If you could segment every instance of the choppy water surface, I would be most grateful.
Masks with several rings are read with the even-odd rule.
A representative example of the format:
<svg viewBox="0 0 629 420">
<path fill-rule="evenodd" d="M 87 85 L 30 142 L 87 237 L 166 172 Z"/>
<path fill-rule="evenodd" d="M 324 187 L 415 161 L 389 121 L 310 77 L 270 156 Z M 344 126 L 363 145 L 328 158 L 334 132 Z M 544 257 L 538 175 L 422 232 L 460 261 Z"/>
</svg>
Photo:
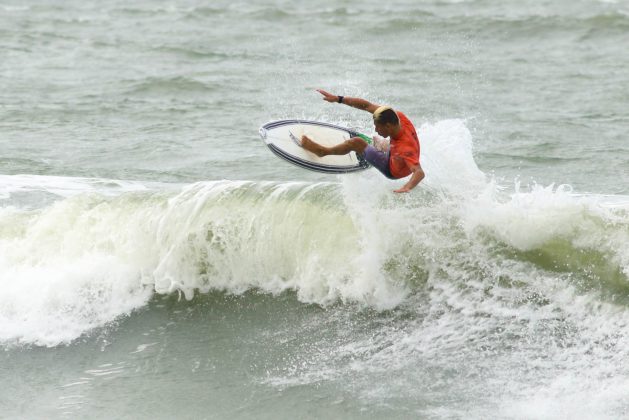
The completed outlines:
<svg viewBox="0 0 629 420">
<path fill-rule="evenodd" d="M 1 2 L 0 12 L 0 342 L 4 350 L 0 363 L 5 385 L 0 393 L 1 410 L 8 418 L 367 418 L 623 418 L 629 416 L 629 148 L 628 144 L 629 6 L 621 1 L 492 2 L 471 1 L 254 2 Z M 390 191 L 399 185 L 372 171 L 339 177 L 309 173 L 277 160 L 257 138 L 257 128 L 268 120 L 292 117 L 319 119 L 371 131 L 369 115 L 320 100 L 317 87 L 398 107 L 415 122 L 422 144 L 422 164 L 428 177 L 411 195 L 397 196 Z"/>
</svg>

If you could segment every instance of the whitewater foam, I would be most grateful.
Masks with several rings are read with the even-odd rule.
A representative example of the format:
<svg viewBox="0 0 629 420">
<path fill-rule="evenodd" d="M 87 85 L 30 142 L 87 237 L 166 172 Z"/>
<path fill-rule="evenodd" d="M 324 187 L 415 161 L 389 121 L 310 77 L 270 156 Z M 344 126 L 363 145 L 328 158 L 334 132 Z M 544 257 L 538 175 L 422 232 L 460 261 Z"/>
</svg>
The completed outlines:
<svg viewBox="0 0 629 420">
<path fill-rule="evenodd" d="M 181 292 L 190 299 L 195 291 L 224 290 L 234 294 L 255 288 L 273 294 L 289 289 L 297 291 L 300 300 L 325 305 L 340 299 L 384 306 L 393 299 L 388 294 L 399 295 L 394 287 L 389 288 L 381 279 L 361 277 L 361 267 L 353 262 L 361 253 L 355 227 L 340 203 L 336 184 L 285 184 L 223 181 L 200 183 L 186 187 L 178 194 L 158 193 L 126 193 L 112 197 L 95 194 L 76 195 L 39 210 L 23 211 L 13 208 L 2 209 L 0 219 L 0 283 L 7 292 L 0 299 L 0 340 L 52 345 L 72 340 L 87 330 L 144 305 L 153 292 L 163 293 Z"/>
</svg>

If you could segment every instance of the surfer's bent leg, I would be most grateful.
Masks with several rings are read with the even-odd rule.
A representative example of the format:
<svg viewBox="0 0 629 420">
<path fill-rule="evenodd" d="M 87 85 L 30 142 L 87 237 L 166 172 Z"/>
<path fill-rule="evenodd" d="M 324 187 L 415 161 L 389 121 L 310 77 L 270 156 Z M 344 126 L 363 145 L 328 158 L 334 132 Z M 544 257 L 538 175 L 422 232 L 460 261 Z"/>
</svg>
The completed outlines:
<svg viewBox="0 0 629 420">
<path fill-rule="evenodd" d="M 382 173 L 386 177 L 390 179 L 395 179 L 392 175 L 390 171 L 389 163 L 389 159 L 390 155 L 388 151 L 385 152 L 377 149 L 371 145 L 368 145 L 365 149 L 363 156 L 366 161 Z"/>
<path fill-rule="evenodd" d="M 349 139 L 342 143 L 332 147 L 326 147 L 319 144 L 304 135 L 301 140 L 301 144 L 304 149 L 316 154 L 317 156 L 322 157 L 328 155 L 344 155 L 353 151 L 360 154 L 364 154 L 367 144 L 364 140 L 359 137 L 354 137 Z"/>
</svg>

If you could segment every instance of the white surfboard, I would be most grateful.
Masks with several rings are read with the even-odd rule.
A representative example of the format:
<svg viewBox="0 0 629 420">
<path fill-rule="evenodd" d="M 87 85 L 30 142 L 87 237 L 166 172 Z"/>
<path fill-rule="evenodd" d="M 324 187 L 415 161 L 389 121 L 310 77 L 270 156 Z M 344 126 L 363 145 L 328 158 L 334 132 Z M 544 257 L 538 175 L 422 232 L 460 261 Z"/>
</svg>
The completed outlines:
<svg viewBox="0 0 629 420">
<path fill-rule="evenodd" d="M 304 149 L 299 145 L 301 137 L 305 135 L 321 145 L 328 147 L 339 144 L 352 137 L 360 136 L 366 141 L 371 142 L 368 137 L 347 128 L 326 123 L 304 120 L 281 120 L 267 123 L 262 126 L 259 131 L 262 139 L 272 152 L 281 158 L 297 166 L 314 171 L 328 173 L 346 173 L 358 171 L 369 168 L 369 164 L 354 152 L 339 156 L 334 155 L 320 157 Z"/>
</svg>

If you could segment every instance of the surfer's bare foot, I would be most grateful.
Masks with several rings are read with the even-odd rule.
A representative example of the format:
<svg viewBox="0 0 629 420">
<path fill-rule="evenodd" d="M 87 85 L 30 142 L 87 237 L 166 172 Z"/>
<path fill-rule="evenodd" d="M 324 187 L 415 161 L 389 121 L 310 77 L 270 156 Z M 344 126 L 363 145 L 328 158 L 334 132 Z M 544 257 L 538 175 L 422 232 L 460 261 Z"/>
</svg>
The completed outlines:
<svg viewBox="0 0 629 420">
<path fill-rule="evenodd" d="M 320 157 L 326 156 L 327 154 L 324 148 L 320 145 L 315 142 L 305 135 L 303 135 L 301 139 L 301 145 L 304 149 L 313 153 Z"/>
</svg>

